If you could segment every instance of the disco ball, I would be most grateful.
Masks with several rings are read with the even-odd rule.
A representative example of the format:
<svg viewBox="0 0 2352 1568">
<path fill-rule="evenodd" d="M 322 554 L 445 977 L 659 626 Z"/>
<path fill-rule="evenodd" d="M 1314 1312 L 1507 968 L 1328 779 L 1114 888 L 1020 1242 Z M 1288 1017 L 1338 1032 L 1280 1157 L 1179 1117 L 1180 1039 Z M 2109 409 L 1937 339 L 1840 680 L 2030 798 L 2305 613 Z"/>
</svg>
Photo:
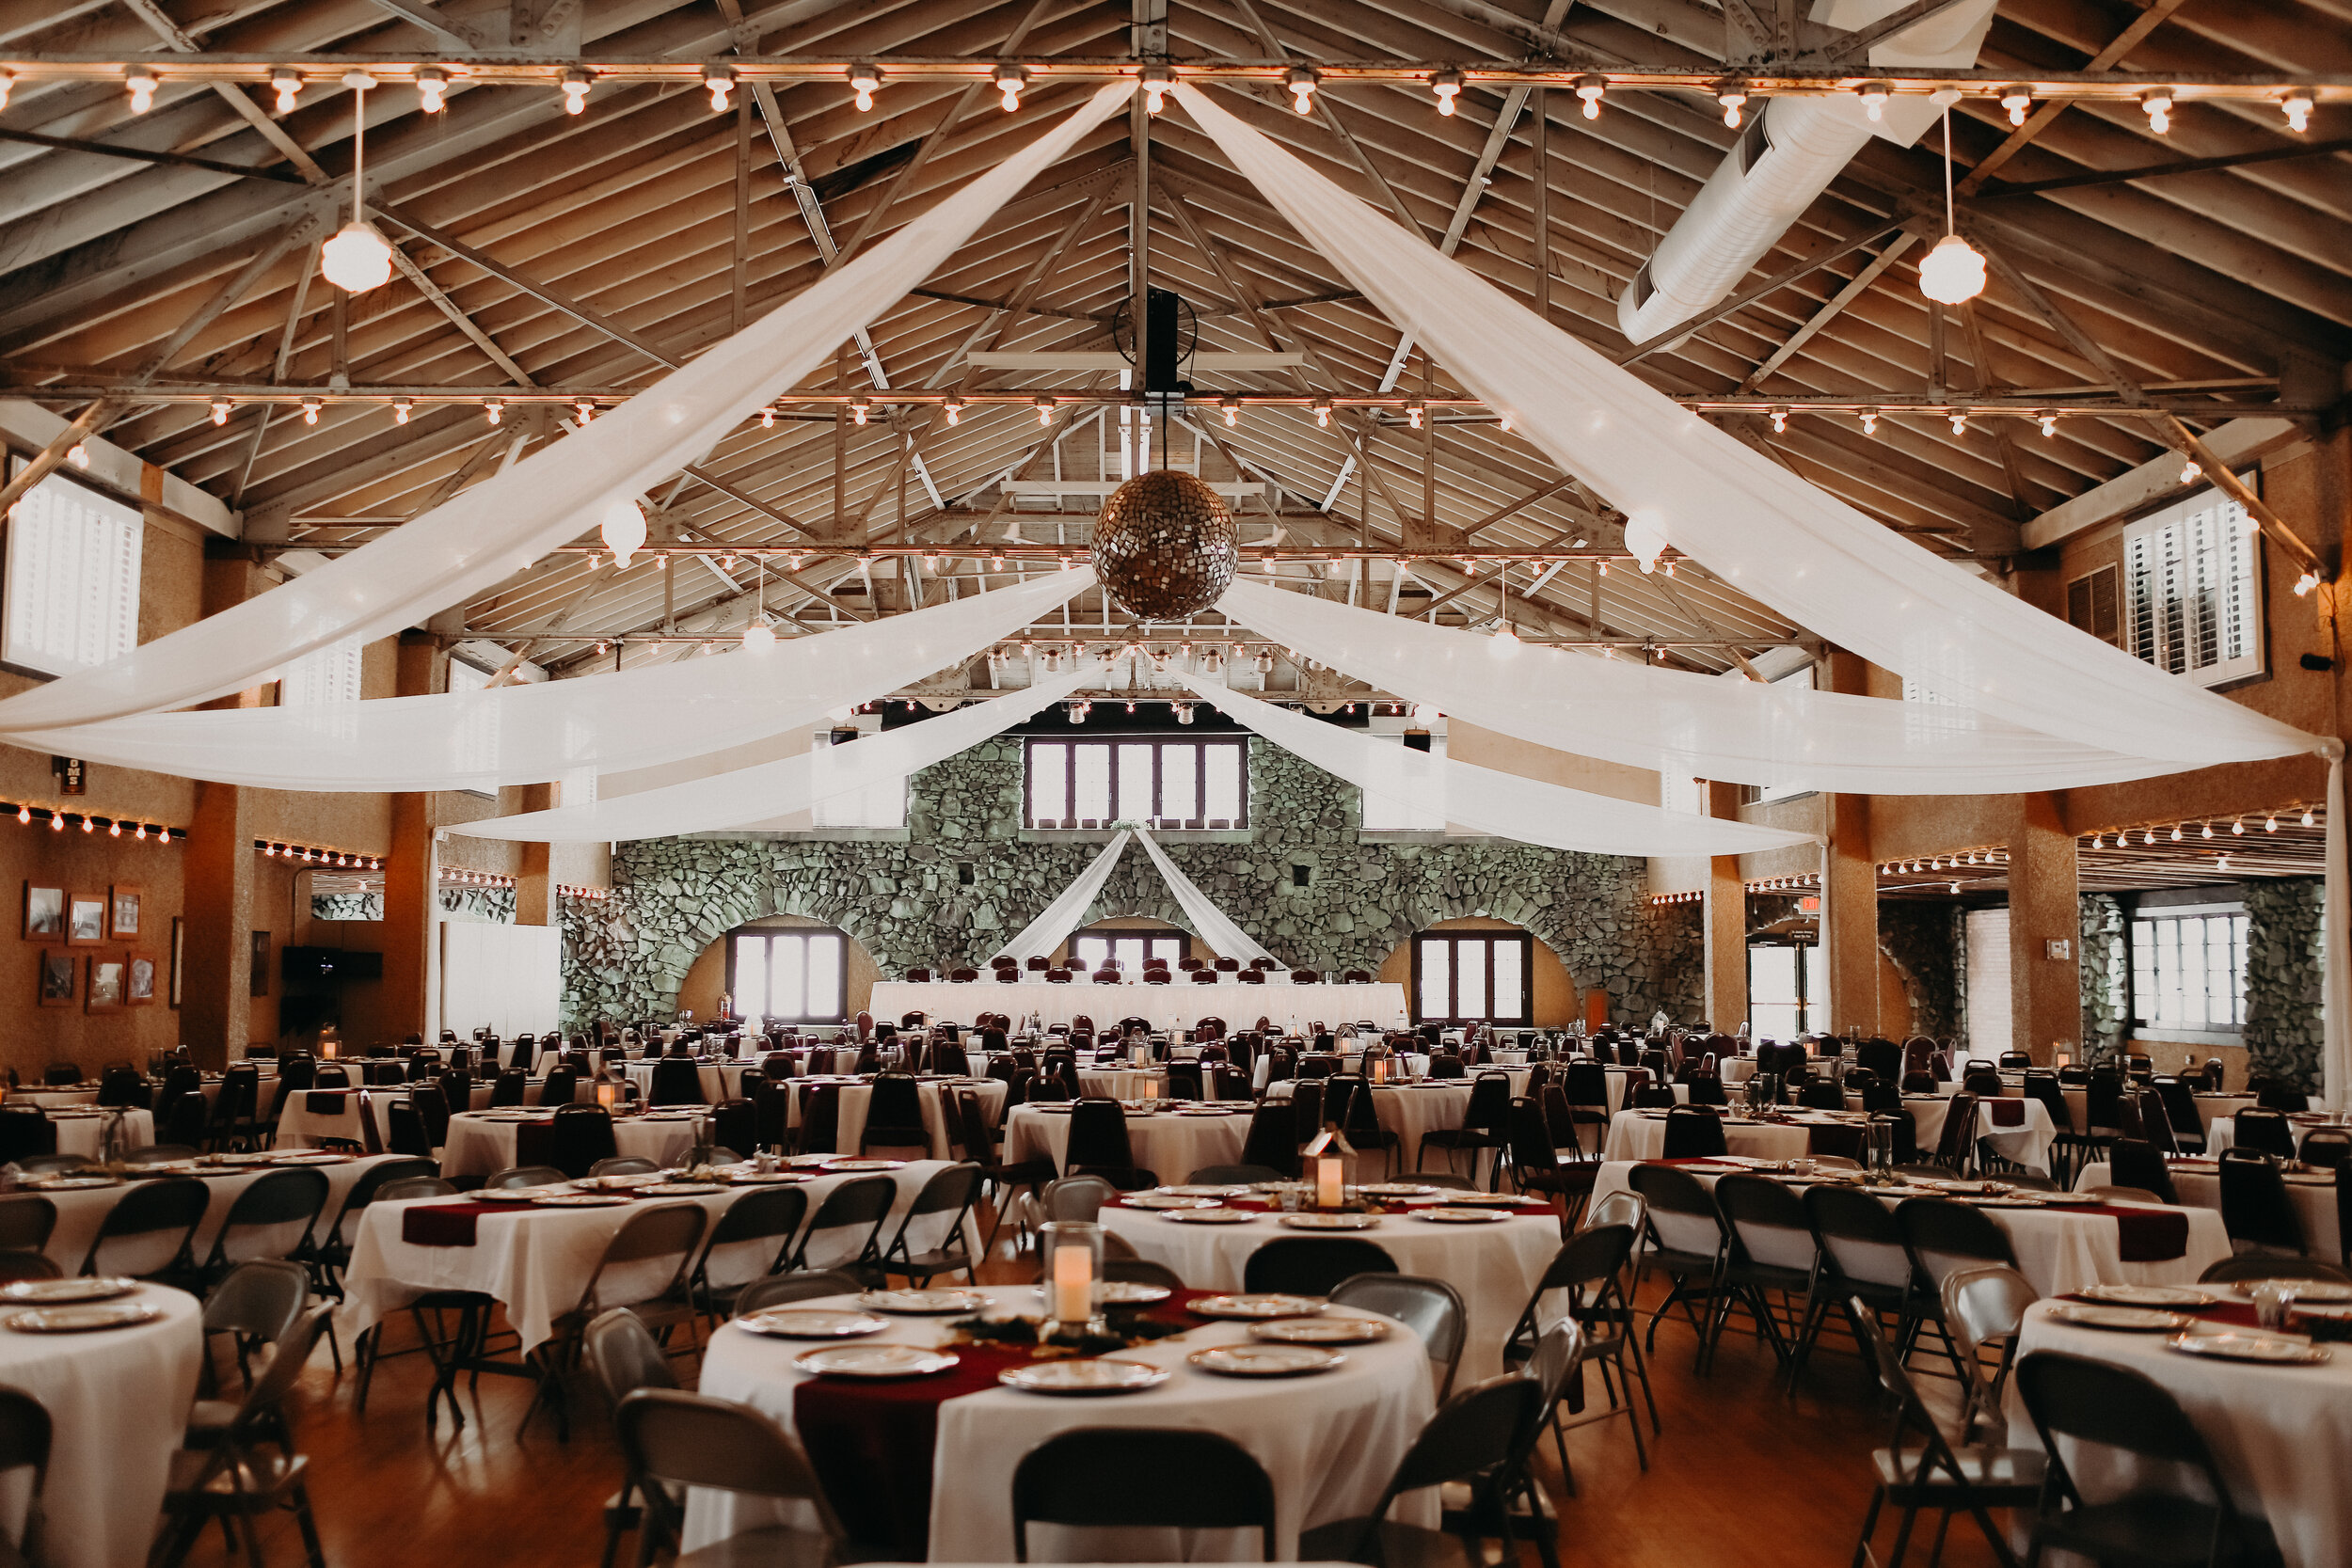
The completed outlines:
<svg viewBox="0 0 2352 1568">
<path fill-rule="evenodd" d="M 1092 560 L 1100 581 L 1125 610 L 1147 621 L 1179 619 L 1216 602 L 1232 580 L 1236 561 L 1235 526 L 1228 508 L 1211 486 L 1189 474 L 1155 469 L 1121 484 L 1106 500 L 1093 532 Z"/>
</svg>

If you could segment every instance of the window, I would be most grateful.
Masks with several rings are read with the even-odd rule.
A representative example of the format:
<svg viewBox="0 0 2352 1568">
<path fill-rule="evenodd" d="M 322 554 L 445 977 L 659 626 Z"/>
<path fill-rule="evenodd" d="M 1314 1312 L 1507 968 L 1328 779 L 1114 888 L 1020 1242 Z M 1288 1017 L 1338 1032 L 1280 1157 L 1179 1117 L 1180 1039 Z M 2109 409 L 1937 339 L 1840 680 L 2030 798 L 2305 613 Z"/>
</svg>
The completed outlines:
<svg viewBox="0 0 2352 1568">
<path fill-rule="evenodd" d="M 1138 821 L 1154 828 L 1205 830 L 1245 829 L 1248 825 L 1247 742 L 1241 738 L 1207 740 L 1137 736 L 1111 741 L 1029 740 L 1026 752 L 1027 825 L 1034 829 L 1101 829 L 1119 821 Z"/>
<path fill-rule="evenodd" d="M 1124 972 L 1133 974 L 1142 971 L 1146 958 L 1163 958 L 1173 972 L 1189 954 L 1189 935 L 1183 932 L 1158 932 L 1139 931 L 1133 934 L 1108 933 L 1078 936 L 1072 950 L 1090 970 L 1100 968 L 1104 958 L 1116 957 Z"/>
<path fill-rule="evenodd" d="M 333 644 L 298 658 L 284 668 L 279 678 L 279 705 L 287 707 L 312 706 L 360 701 L 362 694 L 361 686 L 363 644 L 355 640 Z"/>
<path fill-rule="evenodd" d="M 848 767 L 849 758 L 834 759 L 832 731 L 816 731 L 811 747 L 818 753 L 815 760 L 815 786 L 819 792 L 812 810 L 812 826 L 820 829 L 898 829 L 905 827 L 906 779 L 904 774 L 865 784 L 834 794 L 823 793 L 830 772 L 854 779 Z"/>
<path fill-rule="evenodd" d="M 1825 958 L 1817 944 L 1758 944 L 1748 948 L 1749 988 L 1749 1022 L 1754 1038 L 1788 1041 L 1805 1034 L 1821 1032 L 1828 1027 L 1828 988 Z"/>
<path fill-rule="evenodd" d="M 775 931 L 739 931 L 730 938 L 727 956 L 727 986 L 738 1014 L 745 1019 L 800 1022 L 837 1022 L 846 1021 L 847 936 L 837 929 L 798 929 Z"/>
<path fill-rule="evenodd" d="M 1361 831 L 1368 832 L 1444 832 L 1446 825 L 1442 790 L 1433 790 L 1404 799 L 1370 791 L 1361 791 Z M 1434 734 L 1427 736 L 1427 754 L 1440 759 L 1446 755 L 1447 736 Z M 1375 736 L 1372 737 L 1403 748 L 1404 736 Z"/>
<path fill-rule="evenodd" d="M 2180 910 L 2169 909 L 2134 919 L 2131 939 L 2135 1011 L 2140 1022 L 2154 1027 L 2203 1032 L 2235 1032 L 2246 1021 L 2246 968 L 2249 919 L 2243 908 L 2210 906 Z"/>
<path fill-rule="evenodd" d="M 2110 563 L 2068 582 L 2066 617 L 2070 625 L 2107 642 L 2122 646 L 2122 599 L 2120 569 Z"/>
<path fill-rule="evenodd" d="M 140 511 L 55 474 L 24 492 L 9 513 L 5 553 L 5 593 L 0 598 L 0 661 L 53 676 L 102 665 L 136 646 L 144 522 Z"/>
<path fill-rule="evenodd" d="M 1413 1007 L 1415 1022 L 1482 1022 L 1523 1025 L 1532 1023 L 1531 984 L 1532 938 L 1524 933 L 1493 931 L 1470 933 L 1422 933 L 1413 939 Z"/>
<path fill-rule="evenodd" d="M 2123 534 L 2127 651 L 2157 667 L 2210 686 L 2263 672 L 2258 555 L 2251 521 L 2239 504 L 2211 488 L 2128 527 Z"/>
</svg>

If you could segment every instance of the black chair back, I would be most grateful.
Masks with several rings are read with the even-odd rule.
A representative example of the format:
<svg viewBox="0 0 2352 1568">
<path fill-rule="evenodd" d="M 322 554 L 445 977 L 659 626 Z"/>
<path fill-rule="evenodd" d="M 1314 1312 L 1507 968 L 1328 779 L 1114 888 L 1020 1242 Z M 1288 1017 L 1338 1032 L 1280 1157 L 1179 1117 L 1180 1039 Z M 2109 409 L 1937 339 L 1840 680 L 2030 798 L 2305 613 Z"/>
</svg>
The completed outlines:
<svg viewBox="0 0 2352 1568">
<path fill-rule="evenodd" d="M 548 1161 L 573 1180 L 586 1177 L 598 1161 L 618 1157 L 617 1145 L 610 1113 L 599 1105 L 569 1104 L 557 1108 L 551 1123 Z"/>
</svg>

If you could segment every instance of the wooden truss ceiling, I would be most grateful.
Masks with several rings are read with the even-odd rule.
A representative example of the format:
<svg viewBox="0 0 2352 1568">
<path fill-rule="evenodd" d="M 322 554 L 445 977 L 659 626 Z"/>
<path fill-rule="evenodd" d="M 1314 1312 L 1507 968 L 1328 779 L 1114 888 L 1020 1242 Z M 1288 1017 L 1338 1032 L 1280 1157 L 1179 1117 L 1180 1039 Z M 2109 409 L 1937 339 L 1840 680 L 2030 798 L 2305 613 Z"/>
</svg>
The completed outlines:
<svg viewBox="0 0 2352 1568">
<path fill-rule="evenodd" d="M 0 377 L 70 413 L 72 388 L 337 385 L 633 389 L 812 281 L 832 255 L 896 227 L 1034 135 L 1086 89 L 1039 88 L 1013 116 L 955 83 L 890 83 L 871 114 L 826 82 L 745 94 L 739 117 L 691 88 L 602 85 L 578 118 L 541 87 L 461 87 L 434 117 L 404 87 L 372 95 L 368 177 L 402 256 L 390 285 L 348 301 L 316 278 L 316 245 L 347 198 L 352 95 L 313 86 L 286 115 L 241 86 L 170 85 L 143 117 L 103 83 L 19 83 L 0 136 Z M 1919 295 L 1912 249 L 1856 243 L 1936 213 L 1936 156 L 1874 142 L 1758 265 L 1756 281 L 1833 256 L 1637 364 L 1668 392 L 1808 398 L 2030 389 L 2053 397 L 2161 391 L 2201 431 L 2271 400 L 2321 410 L 2339 399 L 2352 341 L 2352 189 L 2342 150 L 2278 154 L 2352 135 L 2352 111 L 2323 103 L 2304 137 L 2258 105 L 2185 103 L 2162 138 L 2132 105 L 2065 105 L 2013 135 L 1996 105 L 1972 99 L 1954 112 L 1966 223 L 1995 262 L 1988 293 L 1940 322 Z M 765 602 L 793 632 L 1009 579 L 983 559 L 851 561 L 857 543 L 1084 543 L 1089 500 L 1053 514 L 1009 504 L 1002 478 L 1077 477 L 1099 445 L 1091 410 L 975 404 L 951 427 L 933 407 L 838 429 L 830 412 L 746 425 L 653 497 L 659 539 L 712 552 L 624 574 L 559 553 L 437 623 L 566 671 L 611 667 L 600 636 L 727 631 Z M 1316 420 L 1296 407 L 1253 409 L 1232 430 L 1202 414 L 1204 473 L 1268 484 L 1239 507 L 1245 543 L 1617 547 L 1611 510 L 1484 417 Z M 1123 118 L 1092 135 L 857 344 L 813 390 L 936 389 L 1102 390 L 1112 377 L 971 369 L 972 351 L 1104 349 L 1127 293 L 1139 150 Z M 243 510 L 248 540 L 346 547 L 421 512 L 560 427 L 561 406 L 421 406 L 403 424 L 380 404 L 326 403 L 313 425 L 289 408 L 136 403 L 107 435 Z M 1230 391 L 1464 395 L 1295 237 L 1179 112 L 1152 120 L 1144 154 L 1150 277 L 1198 309 L 1202 350 L 1295 351 L 1301 370 L 1231 374 Z M 2047 438 L 2029 421 L 1888 414 L 1867 437 L 1850 414 L 1798 414 L 1776 435 L 1759 414 L 1713 415 L 1800 474 L 1934 549 L 1997 566 L 2024 520 L 2164 451 L 2144 416 L 2072 415 Z M 1225 89 L 1224 103 L 1502 285 L 1534 299 L 1534 111 L 1522 93 L 1470 89 L 1449 119 L 1415 86 L 1327 87 L 1320 115 L 1294 116 L 1282 92 Z M 1694 69 L 1724 54 L 1723 13 L 1693 0 L 1198 0 L 1165 10 L 1171 57 L 1520 59 L 1546 35 L 1602 57 Z M 1546 106 L 1550 318 L 1607 353 L 1626 352 L 1612 302 L 1718 163 L 1733 135 L 1696 94 L 1614 92 L 1596 120 L 1556 90 Z M 591 55 L 1127 55 L 1134 17 L 1123 5 L 802 0 L 744 12 L 731 0 L 588 0 L 581 36 Z M 2352 70 L 2352 7 L 2340 0 L 2002 0 L 1981 64 L 2023 72 L 2116 68 L 2249 73 Z M 379 52 L 436 47 L 394 0 L 0 0 L 0 52 Z M 1716 672 L 1806 634 L 1686 562 L 1673 578 L 1581 562 L 1513 574 L 1511 618 L 1524 635 L 1658 641 L 1678 666 Z M 1473 583 L 1454 562 L 1282 566 L 1356 602 L 1484 626 L 1499 610 L 1492 571 Z M 718 560 L 728 547 L 805 546 L 802 570 Z M 648 638 L 623 646 L 628 664 L 692 650 Z M 1089 597 L 1072 625 L 1120 629 Z M 2104 180 L 2184 160 L 2229 166 Z"/>
</svg>

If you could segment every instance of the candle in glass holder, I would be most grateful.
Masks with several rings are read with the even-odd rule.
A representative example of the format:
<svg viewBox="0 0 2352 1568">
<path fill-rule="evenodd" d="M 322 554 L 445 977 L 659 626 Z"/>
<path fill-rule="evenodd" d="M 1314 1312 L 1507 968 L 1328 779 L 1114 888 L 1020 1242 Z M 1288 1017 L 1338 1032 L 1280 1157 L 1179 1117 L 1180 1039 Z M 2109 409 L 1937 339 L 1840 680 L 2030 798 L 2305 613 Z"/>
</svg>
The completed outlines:
<svg viewBox="0 0 2352 1568">
<path fill-rule="evenodd" d="M 1102 1274 L 1103 1228 L 1092 1222 L 1049 1222 L 1040 1229 L 1040 1249 L 1044 1261 L 1043 1278 L 1049 1318 L 1064 1328 L 1083 1328 L 1096 1318 L 1096 1287 Z"/>
<path fill-rule="evenodd" d="M 604 1081 L 596 1085 L 596 1103 L 610 1113 L 617 1108 L 621 1098 L 621 1085 L 611 1081 Z"/>
<path fill-rule="evenodd" d="M 324 1059 L 332 1060 L 336 1058 L 338 1053 L 338 1041 L 329 1036 L 320 1040 L 320 1054 Z"/>
<path fill-rule="evenodd" d="M 1321 1209 L 1335 1210 L 1343 1206 L 1344 1199 L 1344 1184 L 1345 1164 L 1343 1158 L 1335 1153 L 1327 1153 L 1314 1158 L 1313 1164 L 1316 1206 Z"/>
<path fill-rule="evenodd" d="M 1091 1315 L 1091 1259 L 1087 1248 L 1079 1246 L 1064 1246 L 1056 1251 L 1052 1285 L 1054 1316 L 1061 1322 L 1082 1322 Z"/>
</svg>

